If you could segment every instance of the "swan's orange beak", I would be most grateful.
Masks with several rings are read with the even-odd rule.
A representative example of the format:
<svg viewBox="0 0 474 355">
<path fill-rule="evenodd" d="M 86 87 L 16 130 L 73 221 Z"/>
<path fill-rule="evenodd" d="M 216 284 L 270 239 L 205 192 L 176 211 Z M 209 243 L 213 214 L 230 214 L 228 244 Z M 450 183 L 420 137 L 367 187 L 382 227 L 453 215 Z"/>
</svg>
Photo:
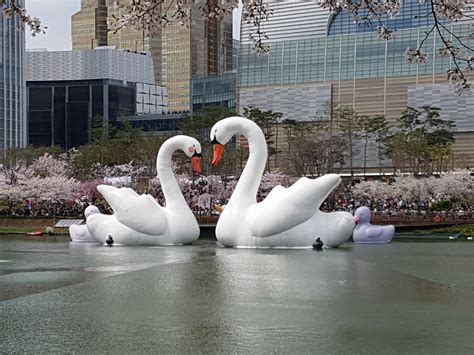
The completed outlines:
<svg viewBox="0 0 474 355">
<path fill-rule="evenodd" d="M 199 174 L 203 173 L 202 172 L 201 165 L 201 157 L 199 156 L 194 156 L 190 158 L 195 172 Z"/>
<path fill-rule="evenodd" d="M 217 143 L 215 144 L 213 144 L 213 159 L 211 163 L 213 166 L 217 165 L 220 160 L 221 159 L 224 152 L 224 145 Z"/>
</svg>

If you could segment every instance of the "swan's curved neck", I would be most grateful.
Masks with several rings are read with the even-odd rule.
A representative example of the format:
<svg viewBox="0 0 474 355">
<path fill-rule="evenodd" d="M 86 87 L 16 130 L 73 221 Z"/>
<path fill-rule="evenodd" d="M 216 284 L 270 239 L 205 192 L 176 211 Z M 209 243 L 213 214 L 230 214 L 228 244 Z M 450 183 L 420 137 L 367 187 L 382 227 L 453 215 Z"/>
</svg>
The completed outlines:
<svg viewBox="0 0 474 355">
<path fill-rule="evenodd" d="M 226 207 L 238 206 L 238 208 L 247 207 L 255 203 L 257 193 L 267 160 L 267 147 L 264 135 L 259 126 L 253 122 L 239 117 L 235 122 L 230 121 L 229 130 L 234 134 L 242 134 L 248 140 L 249 150 L 249 157 L 244 169 L 240 177 L 237 185 Z"/>
<path fill-rule="evenodd" d="M 181 140 L 182 136 L 175 136 L 164 142 L 160 148 L 157 157 L 157 172 L 166 202 L 166 207 L 172 209 L 181 209 L 185 207 L 188 208 L 187 204 L 178 184 L 172 169 L 172 156 L 175 151 L 181 150 L 183 145 Z"/>
</svg>

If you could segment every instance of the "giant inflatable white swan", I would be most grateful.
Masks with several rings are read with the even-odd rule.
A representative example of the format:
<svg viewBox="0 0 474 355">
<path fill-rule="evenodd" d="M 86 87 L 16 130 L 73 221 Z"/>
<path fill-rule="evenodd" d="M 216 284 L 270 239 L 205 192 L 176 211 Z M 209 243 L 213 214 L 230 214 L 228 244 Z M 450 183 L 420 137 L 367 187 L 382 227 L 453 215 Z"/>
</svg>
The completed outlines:
<svg viewBox="0 0 474 355">
<path fill-rule="evenodd" d="M 354 222 L 351 214 L 344 212 L 323 213 L 319 210 L 320 206 L 330 193 L 340 182 L 340 177 L 334 173 L 315 179 L 301 178 L 288 189 L 277 185 L 263 201 L 257 204 L 256 195 L 267 160 L 267 148 L 264 136 L 260 128 L 253 121 L 240 117 L 229 117 L 216 123 L 211 130 L 210 137 L 211 141 L 214 145 L 214 154 L 212 164 L 216 165 L 222 156 L 225 144 L 236 134 L 242 134 L 247 138 L 249 146 L 249 158 L 236 187 L 230 199 L 217 222 L 216 231 L 217 241 L 226 246 L 237 247 L 310 248 L 318 236 L 326 246 L 336 247 L 348 240 L 354 228 Z"/>
<path fill-rule="evenodd" d="M 134 245 L 177 245 L 188 244 L 198 239 L 200 230 L 195 217 L 185 200 L 177 182 L 171 167 L 172 156 L 175 151 L 182 150 L 191 159 L 195 170 L 200 173 L 201 146 L 196 139 L 186 136 L 180 135 L 171 138 L 164 142 L 157 155 L 157 172 L 166 201 L 166 207 L 161 207 L 154 198 L 147 194 L 139 195 L 130 188 L 117 188 L 106 185 L 100 185 L 96 187 L 113 209 L 114 215 L 92 214 L 87 219 L 87 228 L 95 239 L 101 243 L 105 243 L 110 234 L 115 244 Z"/>
</svg>

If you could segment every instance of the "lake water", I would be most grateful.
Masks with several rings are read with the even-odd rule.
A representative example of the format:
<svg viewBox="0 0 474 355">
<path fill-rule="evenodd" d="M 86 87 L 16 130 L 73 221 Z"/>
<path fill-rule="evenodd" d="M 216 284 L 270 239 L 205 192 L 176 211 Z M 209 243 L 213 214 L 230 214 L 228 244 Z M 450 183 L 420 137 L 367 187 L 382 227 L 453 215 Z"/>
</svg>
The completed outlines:
<svg viewBox="0 0 474 355">
<path fill-rule="evenodd" d="M 429 354 L 474 353 L 474 242 L 463 241 L 435 242 L 395 242 L 390 245 L 356 245 L 348 243 L 337 249 L 327 249 L 321 252 L 309 250 L 256 250 L 220 248 L 208 239 L 186 247 L 108 247 L 84 243 L 71 243 L 64 237 L 33 238 L 0 236 L 0 353 L 237 353 L 425 353 Z"/>
</svg>

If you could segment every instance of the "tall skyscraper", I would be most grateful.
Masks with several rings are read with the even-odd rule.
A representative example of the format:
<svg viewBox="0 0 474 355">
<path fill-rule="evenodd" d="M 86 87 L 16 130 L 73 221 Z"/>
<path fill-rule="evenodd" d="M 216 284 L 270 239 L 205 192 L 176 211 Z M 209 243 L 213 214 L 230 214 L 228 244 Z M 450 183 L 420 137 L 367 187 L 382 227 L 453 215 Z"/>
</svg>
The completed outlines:
<svg viewBox="0 0 474 355">
<path fill-rule="evenodd" d="M 20 26 L 18 18 L 14 16 L 6 18 L 2 11 L 0 14 L 0 34 L 1 38 L 0 69 L 0 149 L 6 149 L 12 147 L 22 147 L 26 145 L 27 140 L 26 99 L 26 82 L 24 72 L 25 44 L 25 35 L 23 30 L 20 30 Z M 23 0 L 16 1 L 21 6 L 25 5 Z"/>
<path fill-rule="evenodd" d="M 193 24 L 188 28 L 178 25 L 167 26 L 152 35 L 144 31 L 140 31 L 133 28 L 125 28 L 115 33 L 104 31 L 103 26 L 107 24 L 107 20 L 111 20 L 113 15 L 120 16 L 120 11 L 116 5 L 128 3 L 128 0 L 83 0 L 81 10 L 73 16 L 72 36 L 73 40 L 73 49 L 83 49 L 84 38 L 88 38 L 92 48 L 101 45 L 115 46 L 120 49 L 142 52 L 150 52 L 153 59 L 156 83 L 168 87 L 168 107 L 170 111 L 190 111 L 191 78 L 195 75 L 219 74 L 232 68 L 232 15 L 227 16 L 224 20 L 215 19 L 204 19 L 199 2 L 191 2 L 185 5 Z M 165 0 L 161 6 L 163 10 L 170 8 L 171 0 Z M 105 19 L 97 14 L 103 14 L 102 10 L 105 5 L 106 14 Z M 88 27 L 95 22 L 95 32 Z M 106 43 L 99 41 L 106 36 Z M 80 33 L 81 23 L 85 30 Z"/>
<path fill-rule="evenodd" d="M 107 31 L 107 26 L 106 28 L 107 46 L 116 46 L 116 48 L 139 52 L 146 52 L 150 50 L 150 37 L 146 31 L 139 30 L 132 28 L 123 29 L 115 33 L 112 31 Z M 122 15 L 118 5 L 126 5 L 130 4 L 130 0 L 105 0 L 107 11 L 107 22 L 113 20 L 113 16 L 118 17 Z"/>
<path fill-rule="evenodd" d="M 107 13 L 106 0 L 81 0 L 81 10 L 74 14 L 71 19 L 72 41 L 72 45 L 73 49 L 92 49 L 98 46 L 102 46 L 107 45 Z"/>
</svg>

